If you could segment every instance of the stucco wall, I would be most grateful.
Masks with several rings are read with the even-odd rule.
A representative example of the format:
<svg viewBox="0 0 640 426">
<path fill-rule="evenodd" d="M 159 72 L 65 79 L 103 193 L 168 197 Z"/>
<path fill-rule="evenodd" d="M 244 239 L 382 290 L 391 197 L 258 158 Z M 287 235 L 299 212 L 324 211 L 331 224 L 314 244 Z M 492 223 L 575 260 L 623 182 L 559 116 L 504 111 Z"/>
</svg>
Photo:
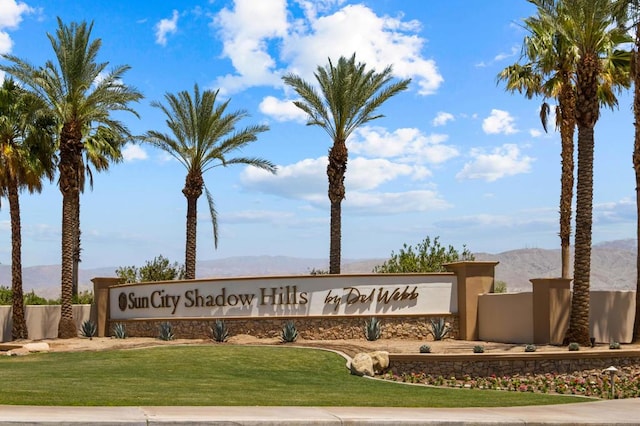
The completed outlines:
<svg viewBox="0 0 640 426">
<path fill-rule="evenodd" d="M 595 337 L 597 342 L 608 343 L 612 342 L 629 343 L 633 341 L 633 328 L 635 312 L 635 291 L 592 291 L 590 294 L 590 328 L 591 336 Z"/>
<path fill-rule="evenodd" d="M 56 338 L 58 334 L 58 327 L 61 311 L 60 305 L 27 305 L 25 308 L 25 318 L 27 325 L 29 339 L 34 340 L 38 340 L 52 338 Z M 7 342 L 12 340 L 11 335 L 11 329 L 13 324 L 12 317 L 12 306 L 0 306 L 0 342 Z M 77 328 L 80 330 L 83 322 L 92 318 L 92 305 L 73 305 L 73 313 Z"/>
<path fill-rule="evenodd" d="M 478 301 L 479 340 L 486 341 L 512 343 L 533 343 L 533 300 L 532 293 L 505 293 L 503 294 L 488 294 L 480 295 Z"/>
</svg>

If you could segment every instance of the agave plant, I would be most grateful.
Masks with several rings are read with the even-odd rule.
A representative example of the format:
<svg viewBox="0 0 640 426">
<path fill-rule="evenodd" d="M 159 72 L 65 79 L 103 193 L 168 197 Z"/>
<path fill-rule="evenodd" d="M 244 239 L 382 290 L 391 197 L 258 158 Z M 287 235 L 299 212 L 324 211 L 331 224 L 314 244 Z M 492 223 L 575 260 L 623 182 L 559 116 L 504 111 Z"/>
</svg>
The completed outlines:
<svg viewBox="0 0 640 426">
<path fill-rule="evenodd" d="M 284 343 L 290 343 L 295 341 L 298 337 L 298 333 L 295 325 L 293 321 L 288 321 L 283 327 L 281 334 L 281 341 Z"/>
<path fill-rule="evenodd" d="M 525 347 L 525 352 L 535 352 L 537 349 L 536 345 L 532 344 L 527 344 Z"/>
<path fill-rule="evenodd" d="M 160 324 L 160 332 L 158 337 L 160 340 L 169 341 L 174 339 L 173 327 L 172 326 L 169 322 L 164 322 Z"/>
<path fill-rule="evenodd" d="M 85 320 L 87 321 L 84 321 L 81 328 L 81 332 L 82 336 L 87 337 L 88 337 L 91 341 L 93 336 L 95 336 L 97 330 L 97 326 L 94 322 L 90 320 Z"/>
<path fill-rule="evenodd" d="M 214 341 L 222 343 L 227 340 L 229 336 L 229 332 L 224 320 L 217 319 L 213 327 L 211 327 L 212 336 Z"/>
<path fill-rule="evenodd" d="M 484 353 L 484 346 L 480 345 L 475 345 L 473 348 L 473 353 Z"/>
<path fill-rule="evenodd" d="M 420 353 L 431 353 L 431 347 L 428 345 L 424 344 L 422 345 L 421 345 L 419 349 Z"/>
<path fill-rule="evenodd" d="M 120 339 L 124 339 L 127 337 L 125 324 L 121 323 L 115 323 L 113 327 L 112 328 L 112 334 L 115 338 Z"/>
<path fill-rule="evenodd" d="M 443 317 L 438 318 L 432 318 L 430 321 L 430 327 L 428 332 L 432 335 L 434 340 L 437 341 L 443 340 L 446 337 L 450 330 L 450 328 Z"/>
<path fill-rule="evenodd" d="M 370 341 L 374 341 L 379 339 L 381 334 L 381 324 L 377 317 L 371 317 L 365 324 L 364 330 L 366 339 Z"/>
</svg>

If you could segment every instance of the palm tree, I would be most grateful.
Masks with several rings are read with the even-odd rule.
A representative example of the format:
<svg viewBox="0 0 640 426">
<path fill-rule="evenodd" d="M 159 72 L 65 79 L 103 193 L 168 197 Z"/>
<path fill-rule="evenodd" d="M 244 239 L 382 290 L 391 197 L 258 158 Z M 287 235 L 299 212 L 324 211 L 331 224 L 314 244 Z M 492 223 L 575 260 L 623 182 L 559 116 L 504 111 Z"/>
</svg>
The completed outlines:
<svg viewBox="0 0 640 426">
<path fill-rule="evenodd" d="M 19 196 L 20 190 L 25 189 L 30 192 L 41 192 L 43 176 L 52 180 L 55 168 L 54 158 L 55 140 L 55 123 L 46 109 L 46 105 L 37 97 L 16 85 L 12 79 L 5 79 L 0 90 L 0 195 L 8 197 L 9 202 L 11 225 L 12 255 L 12 339 L 25 339 L 29 336 L 25 320 L 22 281 L 21 234 L 21 222 Z"/>
<path fill-rule="evenodd" d="M 58 63 L 47 61 L 43 67 L 37 68 L 25 61 L 12 55 L 4 55 L 11 65 L 0 65 L 0 69 L 21 80 L 48 102 L 60 124 L 59 145 L 59 187 L 63 197 L 62 209 L 61 316 L 59 327 L 59 337 L 68 338 L 78 336 L 72 312 L 72 298 L 74 253 L 79 233 L 79 195 L 83 170 L 84 137 L 92 132 L 86 130 L 104 127 L 114 134 L 127 138 L 131 135 L 125 125 L 111 117 L 113 111 L 127 111 L 138 115 L 129 105 L 143 98 L 138 91 L 121 81 L 129 66 L 119 66 L 107 71 L 108 62 L 96 62 L 101 43 L 100 39 L 91 40 L 92 24 L 84 22 L 65 25 L 58 17 L 58 28 L 55 35 L 47 34 Z"/>
<path fill-rule="evenodd" d="M 570 278 L 570 245 L 572 206 L 574 179 L 574 159 L 575 99 L 576 57 L 571 45 L 555 30 L 553 18 L 557 17 L 556 0 L 530 0 L 538 7 L 539 15 L 524 20 L 529 35 L 524 39 L 522 59 L 527 61 L 523 64 L 517 63 L 506 68 L 498 75 L 498 81 L 505 81 L 507 90 L 522 93 L 529 99 L 535 96 L 541 96 L 545 99 L 541 107 L 541 119 L 544 130 L 547 131 L 547 120 L 550 109 L 546 99 L 551 98 L 556 99 L 558 104 L 555 110 L 556 116 L 556 127 L 560 129 L 561 143 L 561 185 L 559 226 L 560 230 L 562 274 L 562 278 Z"/>
<path fill-rule="evenodd" d="M 203 174 L 214 167 L 236 164 L 246 164 L 276 173 L 276 166 L 267 160 L 254 157 L 241 157 L 227 158 L 234 151 L 239 150 L 257 140 L 257 134 L 269 130 L 267 125 L 255 125 L 240 129 L 236 129 L 238 122 L 249 115 L 243 110 L 226 112 L 230 99 L 216 105 L 218 91 L 205 90 L 201 94 L 196 83 L 193 96 L 185 90 L 176 94 L 166 93 L 165 98 L 167 105 L 153 101 L 152 106 L 160 108 L 166 117 L 166 124 L 172 134 L 148 131 L 144 137 L 146 141 L 163 150 L 178 160 L 187 170 L 185 185 L 182 191 L 187 200 L 185 263 L 185 279 L 195 279 L 196 257 L 197 201 L 205 189 L 213 227 L 214 245 L 217 249 L 218 239 L 217 215 L 212 196 L 204 184 Z"/>
<path fill-rule="evenodd" d="M 577 56 L 576 89 L 576 121 L 578 132 L 578 153 L 575 248 L 573 294 L 567 340 L 573 341 L 583 344 L 589 344 L 590 270 L 592 235 L 594 127 L 599 117 L 601 96 L 609 96 L 608 103 L 617 104 L 613 94 L 618 85 L 628 83 L 628 75 L 629 53 L 616 50 L 620 45 L 629 41 L 629 37 L 621 29 L 612 27 L 611 0 L 558 0 L 557 17 L 544 12 L 548 18 L 556 22 L 559 35 L 565 38 L 576 51 Z M 602 86 L 608 90 L 601 90 Z"/>
<path fill-rule="evenodd" d="M 632 50 L 632 54 L 635 59 L 632 64 L 631 75 L 631 79 L 634 85 L 633 108 L 634 114 L 634 146 L 632 160 L 635 173 L 636 187 L 637 220 L 636 237 L 637 241 L 640 241 L 640 62 L 637 57 L 640 51 L 640 0 L 616 0 L 614 4 L 614 16 L 623 30 L 633 30 L 634 36 L 634 41 Z M 640 249 L 637 250 L 636 267 L 637 271 L 636 276 L 636 306 L 634 326 L 634 340 L 640 340 Z"/>
<path fill-rule="evenodd" d="M 341 265 L 341 203 L 345 196 L 344 178 L 347 169 L 348 153 L 346 141 L 355 129 L 368 122 L 384 116 L 375 112 L 385 101 L 408 87 L 410 78 L 392 83 L 392 68 L 389 66 L 380 73 L 366 69 L 366 64 L 356 63 L 355 54 L 348 59 L 342 56 L 335 66 L 329 58 L 329 64 L 324 67 L 319 66 L 314 74 L 321 91 L 320 95 L 313 86 L 295 74 L 288 74 L 283 77 L 284 82 L 295 90 L 302 99 L 293 103 L 308 115 L 307 125 L 317 125 L 324 129 L 334 141 L 328 155 L 327 175 L 329 183 L 328 188 L 328 195 L 330 202 L 330 237 L 329 274 L 339 274 Z"/>
</svg>

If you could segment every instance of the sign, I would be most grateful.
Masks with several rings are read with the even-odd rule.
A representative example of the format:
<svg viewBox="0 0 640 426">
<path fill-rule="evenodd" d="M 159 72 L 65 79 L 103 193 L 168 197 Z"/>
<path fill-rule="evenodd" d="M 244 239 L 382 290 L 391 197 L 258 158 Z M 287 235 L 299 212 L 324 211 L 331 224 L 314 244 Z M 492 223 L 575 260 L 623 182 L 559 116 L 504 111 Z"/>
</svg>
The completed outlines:
<svg viewBox="0 0 640 426">
<path fill-rule="evenodd" d="M 169 318 L 224 318 L 299 316 L 402 315 L 421 315 L 453 313 L 457 312 L 457 280 L 454 274 L 424 274 L 327 275 L 254 278 L 238 278 L 127 284 L 110 287 L 110 320 Z"/>
</svg>

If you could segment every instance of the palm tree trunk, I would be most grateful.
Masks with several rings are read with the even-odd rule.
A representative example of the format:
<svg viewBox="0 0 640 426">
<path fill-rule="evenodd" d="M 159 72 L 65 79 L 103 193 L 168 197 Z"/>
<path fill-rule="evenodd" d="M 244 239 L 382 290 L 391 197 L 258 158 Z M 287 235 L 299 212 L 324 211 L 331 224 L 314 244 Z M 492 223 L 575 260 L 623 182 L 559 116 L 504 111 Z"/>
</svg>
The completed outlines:
<svg viewBox="0 0 640 426">
<path fill-rule="evenodd" d="M 341 203 L 345 196 L 345 191 L 344 180 L 347 167 L 348 153 L 345 139 L 336 138 L 332 147 L 329 152 L 327 171 L 329 184 L 328 195 L 331 204 L 330 235 L 329 274 L 340 274 L 341 268 Z"/>
<path fill-rule="evenodd" d="M 58 338 L 70 338 L 77 337 L 77 329 L 73 316 L 72 304 L 73 284 L 73 272 L 74 250 L 76 246 L 77 237 L 79 204 L 79 190 L 78 171 L 82 163 L 82 145 L 80 128 L 71 123 L 67 123 L 63 126 L 60 139 L 59 184 L 63 199 L 62 203 L 61 274 L 61 316 L 58 329 Z"/>
<path fill-rule="evenodd" d="M 634 328 L 634 341 L 640 340 L 640 61 L 637 56 L 640 51 L 640 20 L 636 27 L 635 43 L 633 67 L 634 91 L 634 115 L 635 119 L 634 124 L 635 129 L 633 157 L 633 165 L 635 173 L 636 185 L 637 215 L 637 232 L 636 267 L 637 271 L 636 276 L 636 302 Z"/>
<path fill-rule="evenodd" d="M 25 318 L 22 275 L 21 254 L 21 225 L 18 186 L 15 180 L 8 184 L 8 197 L 10 208 L 11 227 L 12 253 L 11 257 L 12 263 L 12 340 L 29 338 Z"/>
<path fill-rule="evenodd" d="M 574 141 L 573 143 L 575 124 L 575 94 L 568 73 L 563 74 L 563 88 L 559 98 L 561 113 L 561 121 L 560 128 L 562 149 L 561 150 L 562 167 L 561 176 L 560 219 L 560 229 L 562 268 L 562 278 L 570 278 L 570 249 L 571 227 L 572 206 L 574 179 Z"/>
<path fill-rule="evenodd" d="M 599 109 L 597 94 L 598 83 L 597 78 L 599 67 L 599 58 L 595 55 L 585 55 L 579 63 L 577 84 L 576 121 L 578 128 L 578 162 L 577 183 L 575 248 L 574 265 L 574 280 L 569 329 L 567 333 L 567 339 L 585 345 L 590 345 L 589 315 L 590 305 L 590 272 L 592 233 L 593 173 L 594 137 L 594 127 L 598 117 Z"/>
<path fill-rule="evenodd" d="M 201 171 L 189 171 L 185 180 L 185 186 L 182 191 L 187 200 L 186 236 L 185 257 L 185 279 L 195 279 L 196 275 L 196 258 L 197 222 L 197 201 L 202 193 L 204 183 Z"/>
<path fill-rule="evenodd" d="M 196 273 L 196 249 L 197 227 L 197 198 L 189 197 L 191 198 L 187 198 L 187 208 L 186 231 L 185 263 L 185 279 L 195 279 Z"/>
</svg>

